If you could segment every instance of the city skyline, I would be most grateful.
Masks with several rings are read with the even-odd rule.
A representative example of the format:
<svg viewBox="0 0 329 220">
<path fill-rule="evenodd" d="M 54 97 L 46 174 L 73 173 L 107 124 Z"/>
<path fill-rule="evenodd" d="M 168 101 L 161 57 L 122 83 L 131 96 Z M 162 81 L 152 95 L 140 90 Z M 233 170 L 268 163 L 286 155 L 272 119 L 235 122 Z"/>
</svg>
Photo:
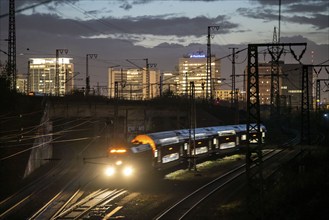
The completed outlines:
<svg viewBox="0 0 329 220">
<path fill-rule="evenodd" d="M 206 53 L 207 35 L 207 27 L 213 25 L 219 26 L 218 31 L 213 31 L 211 40 L 213 53 L 219 58 L 227 56 L 231 53 L 230 47 L 237 47 L 241 50 L 251 43 L 272 43 L 274 27 L 278 28 L 279 0 L 209 1 L 192 1 L 183 0 L 167 1 L 151 0 L 103 1 L 99 0 L 93 1 L 82 0 L 50 1 L 30 9 L 18 11 L 40 2 L 33 0 L 21 0 L 16 2 L 16 17 L 17 67 L 18 73 L 27 73 L 27 59 L 37 57 L 55 57 L 56 49 L 68 49 L 67 57 L 72 57 L 77 71 L 81 73 L 80 77 L 84 78 L 86 54 L 98 54 L 97 59 L 89 60 L 89 74 L 91 78 L 91 86 L 107 84 L 107 68 L 116 65 L 133 68 L 132 64 L 128 63 L 127 59 L 133 60 L 139 66 L 145 65 L 143 59 L 148 58 L 150 62 L 156 63 L 160 71 L 175 71 L 179 58 L 186 54 L 201 50 Z M 328 60 L 329 54 L 329 23 L 329 3 L 325 0 L 304 0 L 302 1 L 282 1 L 280 31 L 280 41 L 287 43 L 308 43 L 307 50 L 302 60 L 306 64 L 319 64 Z M 2 1 L 0 9 L 1 19 L 1 42 L 0 47 L 1 51 L 7 51 L 7 39 L 8 7 L 7 2 Z M 237 56 L 236 74 L 241 74 L 247 64 L 245 59 L 247 54 L 245 50 Z M 231 74 L 231 60 L 227 58 L 221 60 L 222 71 L 222 77 L 229 79 Z M 289 54 L 282 58 L 287 64 L 296 62 Z M 0 57 L 2 63 L 7 59 L 3 52 Z M 77 84 L 83 86 L 85 81 L 78 81 Z M 263 61 L 271 59 L 268 54 Z"/>
</svg>

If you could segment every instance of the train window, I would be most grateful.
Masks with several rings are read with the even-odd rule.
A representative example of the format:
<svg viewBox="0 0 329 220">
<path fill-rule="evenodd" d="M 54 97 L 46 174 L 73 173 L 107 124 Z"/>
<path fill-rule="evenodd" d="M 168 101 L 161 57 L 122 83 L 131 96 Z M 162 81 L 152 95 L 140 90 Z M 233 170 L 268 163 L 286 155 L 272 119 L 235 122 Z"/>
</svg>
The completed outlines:
<svg viewBox="0 0 329 220">
<path fill-rule="evenodd" d="M 184 150 L 187 150 L 188 148 L 188 143 L 184 143 Z"/>
<path fill-rule="evenodd" d="M 237 135 L 236 140 L 236 145 L 237 145 L 241 144 L 239 142 L 239 137 Z"/>
<path fill-rule="evenodd" d="M 225 131 L 219 131 L 218 134 L 220 136 L 228 136 L 235 135 L 236 134 L 234 130 L 229 130 Z"/>
<path fill-rule="evenodd" d="M 206 146 L 202 147 L 199 147 L 195 149 L 195 153 L 198 154 L 203 154 L 208 152 L 208 147 Z"/>
<path fill-rule="evenodd" d="M 208 147 L 206 146 L 201 147 L 195 148 L 195 153 L 196 155 L 206 153 L 208 152 Z M 194 156 L 194 151 L 192 153 Z"/>
<path fill-rule="evenodd" d="M 164 145 L 168 144 L 172 144 L 180 142 L 179 141 L 178 137 L 170 137 L 168 138 L 164 138 L 159 140 L 160 144 L 164 144 Z"/>
<path fill-rule="evenodd" d="M 232 148 L 236 146 L 235 143 L 236 142 L 227 142 L 229 143 L 224 143 L 220 144 L 220 149 L 227 149 Z"/>
<path fill-rule="evenodd" d="M 213 144 L 216 145 L 217 143 L 217 139 L 215 137 L 213 140 Z"/>
<path fill-rule="evenodd" d="M 162 163 L 166 163 L 179 159 L 179 154 L 177 153 L 173 153 L 168 155 L 163 156 L 162 161 Z"/>
<path fill-rule="evenodd" d="M 241 140 L 246 140 L 247 139 L 247 135 L 245 134 L 244 133 L 241 137 Z"/>
</svg>

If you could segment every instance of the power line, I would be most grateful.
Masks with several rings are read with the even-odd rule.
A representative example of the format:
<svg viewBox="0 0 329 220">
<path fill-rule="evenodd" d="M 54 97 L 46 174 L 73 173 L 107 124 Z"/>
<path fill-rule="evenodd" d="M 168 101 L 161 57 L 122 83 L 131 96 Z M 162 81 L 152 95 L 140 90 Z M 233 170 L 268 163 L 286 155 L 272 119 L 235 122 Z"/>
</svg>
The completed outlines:
<svg viewBox="0 0 329 220">
<path fill-rule="evenodd" d="M 48 0 L 46 1 L 42 1 L 44 2 L 37 3 L 33 5 L 28 6 L 20 9 L 17 9 L 16 12 L 17 13 L 25 11 L 29 9 L 34 9 L 34 8 L 39 6 L 42 5 L 47 4 L 53 1 L 54 0 Z M 1 15 L 0 14 L 0 19 L 4 18 L 5 17 L 9 16 L 10 13 L 6 13 Z"/>
</svg>

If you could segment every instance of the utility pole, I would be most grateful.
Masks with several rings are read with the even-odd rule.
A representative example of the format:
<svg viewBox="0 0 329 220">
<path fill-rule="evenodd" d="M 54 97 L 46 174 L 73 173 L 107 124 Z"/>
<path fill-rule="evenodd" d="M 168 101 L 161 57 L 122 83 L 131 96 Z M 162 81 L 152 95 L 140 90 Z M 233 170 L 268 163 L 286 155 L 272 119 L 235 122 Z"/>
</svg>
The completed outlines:
<svg viewBox="0 0 329 220">
<path fill-rule="evenodd" d="M 159 93 L 160 97 L 162 97 L 163 82 L 164 73 L 162 73 L 164 72 L 160 73 L 160 78 Z"/>
<path fill-rule="evenodd" d="M 235 61 L 236 55 L 235 50 L 239 48 L 237 48 L 233 47 L 228 49 L 232 49 L 232 80 L 231 97 L 231 108 L 234 108 L 235 106 L 236 96 L 235 92 L 236 92 L 235 73 Z"/>
<path fill-rule="evenodd" d="M 9 0 L 9 17 L 8 44 L 8 71 L 7 76 L 11 83 L 10 85 L 12 90 L 16 91 L 16 35 L 15 16 L 15 0 Z"/>
<path fill-rule="evenodd" d="M 59 55 L 62 54 L 66 54 L 68 53 L 68 49 L 56 49 L 56 67 L 55 84 L 55 95 L 58 96 L 60 95 L 60 80 L 59 63 Z"/>
<path fill-rule="evenodd" d="M 263 157 L 262 152 L 263 140 L 261 128 L 260 110 L 259 89 L 259 80 L 258 47 L 267 47 L 270 53 L 270 48 L 278 46 L 283 50 L 285 46 L 289 46 L 291 52 L 296 60 L 299 62 L 306 50 L 306 43 L 294 43 L 286 44 L 280 43 L 278 44 L 249 44 L 248 47 L 247 88 L 246 90 L 247 94 L 247 140 L 246 163 L 246 174 L 249 187 L 248 200 L 248 207 L 256 216 L 252 217 L 259 219 L 263 219 L 263 204 L 264 188 L 263 181 L 264 183 L 263 174 Z M 304 49 L 298 57 L 292 48 L 294 46 L 303 46 Z M 279 60 L 281 54 L 280 52 L 276 58 Z M 303 68 L 303 76 L 308 74 L 305 74 L 305 68 Z M 303 83 L 309 80 L 303 78 Z"/>
<path fill-rule="evenodd" d="M 195 96 L 195 88 L 194 81 L 191 81 L 190 84 L 190 115 L 190 124 L 189 135 L 189 139 L 188 158 L 189 156 L 188 163 L 188 169 L 190 170 L 193 168 L 194 171 L 197 171 L 196 162 L 196 152 L 195 139 L 196 119 L 196 115 Z"/>
<path fill-rule="evenodd" d="M 271 92 L 270 96 L 271 108 L 271 114 L 273 114 L 275 109 L 274 106 L 276 106 L 276 112 L 279 113 L 280 111 L 280 82 L 279 84 L 280 76 L 280 70 L 279 72 L 280 67 L 279 63 L 279 59 L 283 51 L 283 48 L 280 49 L 279 46 L 272 46 L 270 51 L 271 57 Z M 276 27 L 274 27 L 273 38 L 273 44 L 279 44 L 277 36 Z"/>
<path fill-rule="evenodd" d="M 207 44 L 207 54 L 206 77 L 206 99 L 210 98 L 211 100 L 213 99 L 212 82 L 211 84 L 212 78 L 212 70 L 211 65 L 212 61 L 211 58 L 212 58 L 211 51 L 211 42 L 210 38 L 212 37 L 210 32 L 212 31 L 210 30 L 219 30 L 219 26 L 208 26 Z M 208 94 L 209 92 L 210 96 L 209 98 Z"/>
<path fill-rule="evenodd" d="M 86 54 L 86 90 L 85 94 L 86 96 L 89 95 L 90 87 L 90 82 L 89 69 L 88 64 L 89 58 L 91 59 L 95 58 L 95 59 L 97 58 L 97 54 Z"/>
</svg>

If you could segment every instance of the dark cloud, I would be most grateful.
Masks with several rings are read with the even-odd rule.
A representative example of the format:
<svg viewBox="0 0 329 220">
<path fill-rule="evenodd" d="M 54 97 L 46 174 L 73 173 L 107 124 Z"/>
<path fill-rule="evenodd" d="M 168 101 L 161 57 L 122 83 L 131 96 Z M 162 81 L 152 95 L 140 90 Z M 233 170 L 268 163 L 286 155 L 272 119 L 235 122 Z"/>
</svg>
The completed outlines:
<svg viewBox="0 0 329 220">
<path fill-rule="evenodd" d="M 16 32 L 22 32 L 33 31 L 41 33 L 46 33 L 59 36 L 68 35 L 78 38 L 82 35 L 87 34 L 85 33 L 100 32 L 96 28 L 91 25 L 88 21 L 84 22 L 80 22 L 75 20 L 69 19 L 62 19 L 57 15 L 43 14 L 34 14 L 30 16 L 28 15 L 20 15 L 16 16 L 16 25 L 17 29 Z"/>
<path fill-rule="evenodd" d="M 329 1 L 324 1 L 326 2 L 315 2 L 311 4 L 310 3 L 306 4 L 298 3 L 300 4 L 294 4 L 288 5 L 284 12 L 291 13 L 320 13 L 322 12 L 328 14 L 329 6 Z"/>
<path fill-rule="evenodd" d="M 173 49 L 177 48 L 180 48 L 185 47 L 180 44 L 173 44 L 165 42 L 166 43 L 162 43 L 158 45 L 155 47 L 153 48 L 165 48 L 169 49 L 170 48 L 175 48 Z"/>
<path fill-rule="evenodd" d="M 289 21 L 295 23 L 304 24 L 308 24 L 312 25 L 317 28 L 316 29 L 320 30 L 324 29 L 328 29 L 329 23 L 329 17 L 328 15 L 318 14 L 313 14 L 313 16 L 312 17 L 304 16 L 297 16 L 287 17 L 283 18 L 287 21 Z"/>
<path fill-rule="evenodd" d="M 238 24 L 232 23 L 224 16 L 219 16 L 215 18 L 197 17 L 193 18 L 181 17 L 173 18 L 169 18 L 165 19 L 161 17 L 152 17 L 144 16 L 140 17 L 120 19 L 108 18 L 108 21 L 115 25 L 115 26 L 119 26 L 129 31 L 126 32 L 129 33 L 145 34 L 164 35 L 190 36 L 196 36 L 198 37 L 204 35 L 206 32 L 206 27 L 210 25 L 219 25 L 220 27 L 219 33 L 228 33 L 232 30 L 238 27 Z"/>
<path fill-rule="evenodd" d="M 241 15 L 249 18 L 260 19 L 264 20 L 264 22 L 266 22 L 279 19 L 278 18 L 278 14 L 274 11 L 271 9 L 265 9 L 261 7 L 259 7 L 251 9 L 247 8 L 241 8 L 237 9 L 237 12 Z"/>
<path fill-rule="evenodd" d="M 155 0 L 136 0 L 132 1 L 124 0 L 125 1 L 121 1 L 120 9 L 121 8 L 125 10 L 129 10 L 134 6 L 132 5 L 146 4 L 151 2 Z"/>
<path fill-rule="evenodd" d="M 120 8 L 125 9 L 123 10 L 128 10 L 132 8 L 132 5 L 127 2 L 124 2 L 121 6 L 120 4 Z"/>
<path fill-rule="evenodd" d="M 311 4 L 318 3 L 322 3 L 329 2 L 326 0 L 297 0 L 299 1 L 293 0 L 281 0 L 281 4 L 282 6 L 287 5 L 296 4 L 294 3 L 300 4 L 304 4 L 306 3 Z M 274 5 L 278 6 L 279 4 L 279 0 L 248 0 L 251 2 L 257 2 L 262 5 Z"/>
<path fill-rule="evenodd" d="M 305 0 L 297 2 L 293 0 L 284 1 L 284 6 L 281 11 L 281 21 L 309 25 L 313 25 L 317 29 L 323 29 L 328 28 L 329 24 L 329 16 L 328 12 L 329 8 L 329 1 L 325 0 L 325 1 L 320 0 L 316 1 L 309 0 L 307 1 Z M 249 8 L 240 8 L 236 10 L 240 15 L 251 18 L 264 20 L 262 21 L 266 22 L 273 21 L 278 21 L 279 12 L 278 7 L 273 7 L 278 5 L 278 1 L 266 0 L 256 0 L 263 5 L 261 7 Z"/>
<path fill-rule="evenodd" d="M 65 19 L 61 18 L 57 15 L 47 14 L 35 14 L 31 15 L 17 15 L 17 27 L 19 27 L 19 31 L 34 30 L 41 32 L 46 32 L 61 35 L 70 35 L 78 37 L 83 36 L 90 36 L 111 34 L 115 34 L 119 33 L 124 34 L 139 34 L 164 35 L 187 36 L 194 36 L 199 37 L 206 34 L 207 28 L 210 24 L 221 26 L 218 33 L 229 33 L 238 27 L 238 24 L 230 22 L 225 16 L 219 16 L 215 18 L 198 17 L 192 18 L 182 17 L 162 19 L 164 18 L 161 16 L 153 16 L 133 17 L 135 18 L 128 17 L 120 19 L 111 17 L 107 18 L 82 21 L 83 20 Z"/>
</svg>

